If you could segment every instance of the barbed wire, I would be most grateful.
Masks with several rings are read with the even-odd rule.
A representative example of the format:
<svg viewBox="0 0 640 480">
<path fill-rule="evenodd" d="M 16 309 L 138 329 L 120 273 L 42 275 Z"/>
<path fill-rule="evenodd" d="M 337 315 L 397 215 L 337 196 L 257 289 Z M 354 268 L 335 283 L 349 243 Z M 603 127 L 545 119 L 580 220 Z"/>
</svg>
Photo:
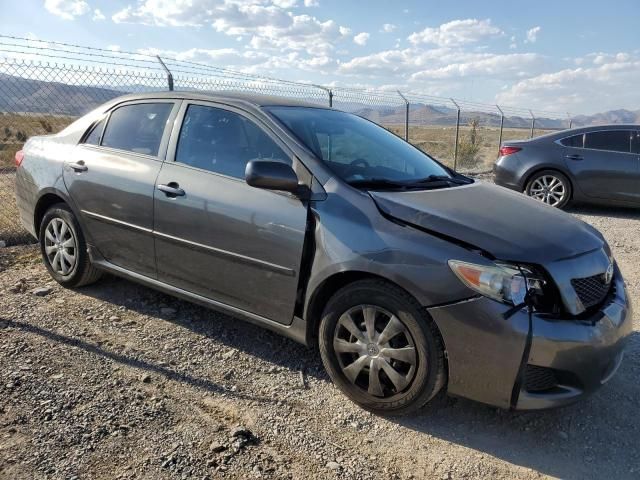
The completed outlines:
<svg viewBox="0 0 640 480">
<path fill-rule="evenodd" d="M 109 62 L 120 61 L 114 66 L 165 73 L 158 63 L 157 55 L 152 53 L 118 50 L 9 35 L 0 35 L 0 50 L 0 54 L 6 53 L 74 62 L 83 62 L 99 65 Z M 213 77 L 222 78 L 229 81 L 258 82 L 264 84 L 288 86 L 307 89 L 316 88 L 327 91 L 331 90 L 334 95 L 341 93 L 343 97 L 347 96 L 364 98 L 369 97 L 369 103 L 386 101 L 400 104 L 405 102 L 397 92 L 372 88 L 359 88 L 347 86 L 326 86 L 308 82 L 293 81 L 264 75 L 258 75 L 172 57 L 160 52 L 162 59 L 173 74 L 201 77 Z M 570 118 L 569 113 L 516 106 L 502 105 L 498 108 L 495 104 L 436 96 L 410 90 L 403 90 L 402 95 L 411 103 L 420 103 L 451 108 L 463 107 L 467 110 L 475 110 L 482 113 L 499 114 L 499 110 L 514 116 L 531 117 L 533 111 L 537 117 L 544 116 L 553 119 L 563 119 Z M 338 102 L 345 102 L 344 98 L 340 98 Z"/>
</svg>

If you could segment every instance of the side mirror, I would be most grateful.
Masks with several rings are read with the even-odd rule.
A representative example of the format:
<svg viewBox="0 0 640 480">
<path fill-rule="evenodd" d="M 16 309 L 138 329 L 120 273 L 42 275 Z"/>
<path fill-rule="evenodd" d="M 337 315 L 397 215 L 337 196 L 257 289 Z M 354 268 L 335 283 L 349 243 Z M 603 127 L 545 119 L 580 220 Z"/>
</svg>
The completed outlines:
<svg viewBox="0 0 640 480">
<path fill-rule="evenodd" d="M 253 160 L 247 163 L 245 171 L 245 180 L 248 185 L 256 188 L 285 191 L 294 193 L 298 193 L 300 189 L 298 178 L 292 167 L 285 163 L 275 161 L 261 160 Z"/>
</svg>

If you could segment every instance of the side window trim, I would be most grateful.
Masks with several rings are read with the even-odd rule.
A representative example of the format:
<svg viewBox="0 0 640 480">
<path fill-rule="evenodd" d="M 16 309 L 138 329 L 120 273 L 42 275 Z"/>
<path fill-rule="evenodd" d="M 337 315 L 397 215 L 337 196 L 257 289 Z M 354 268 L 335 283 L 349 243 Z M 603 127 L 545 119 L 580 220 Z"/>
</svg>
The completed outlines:
<svg viewBox="0 0 640 480">
<path fill-rule="evenodd" d="M 111 114 L 111 111 L 107 111 L 109 112 L 104 113 L 93 122 L 90 125 L 82 136 L 78 144 L 82 144 L 84 145 L 86 141 L 96 127 L 104 120 L 105 122 L 104 126 L 100 135 L 97 145 L 93 144 L 89 145 L 93 147 L 97 147 L 101 146 L 102 140 L 107 123 Z"/>
<path fill-rule="evenodd" d="M 171 135 L 168 144 L 165 162 L 178 164 L 182 167 L 209 174 L 244 183 L 244 179 L 239 178 L 227 175 L 223 173 L 209 170 L 182 163 L 176 161 L 177 148 L 182 126 L 187 110 L 190 105 L 195 105 L 216 108 L 240 115 L 257 126 L 261 130 L 281 149 L 291 162 L 292 167 L 299 173 L 299 168 L 301 168 L 306 172 L 305 177 L 312 178 L 311 172 L 300 161 L 285 142 L 280 139 L 263 121 L 246 111 L 228 104 L 220 103 L 214 101 L 184 100 L 175 118 L 171 131 Z M 283 192 L 273 192 L 281 194 Z"/>
<path fill-rule="evenodd" d="M 80 144 L 84 145 L 84 141 L 97 123 L 105 118 L 105 125 L 101 134 L 99 145 L 86 145 L 89 147 L 102 149 L 118 153 L 152 159 L 158 161 L 164 161 L 166 157 L 173 126 L 177 117 L 183 102 L 181 99 L 163 98 L 157 98 L 153 99 L 143 99 L 126 101 L 113 106 L 97 121 L 92 124 L 92 125 L 83 136 Z M 173 106 L 168 116 L 161 139 L 157 156 L 143 153 L 130 151 L 102 145 L 103 138 L 113 112 L 119 108 L 131 105 L 144 104 L 148 103 L 171 103 Z"/>
</svg>

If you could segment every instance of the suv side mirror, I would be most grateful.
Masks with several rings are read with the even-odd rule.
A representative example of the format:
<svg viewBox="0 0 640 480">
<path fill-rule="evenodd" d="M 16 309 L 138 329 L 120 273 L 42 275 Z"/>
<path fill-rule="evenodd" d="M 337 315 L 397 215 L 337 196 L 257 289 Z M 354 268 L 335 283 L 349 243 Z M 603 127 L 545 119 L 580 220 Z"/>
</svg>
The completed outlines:
<svg viewBox="0 0 640 480">
<path fill-rule="evenodd" d="M 298 177 L 291 166 L 285 163 L 275 161 L 261 160 L 253 160 L 247 163 L 245 171 L 245 182 L 249 185 L 256 188 L 285 191 L 294 193 L 298 193 L 300 189 Z"/>
</svg>

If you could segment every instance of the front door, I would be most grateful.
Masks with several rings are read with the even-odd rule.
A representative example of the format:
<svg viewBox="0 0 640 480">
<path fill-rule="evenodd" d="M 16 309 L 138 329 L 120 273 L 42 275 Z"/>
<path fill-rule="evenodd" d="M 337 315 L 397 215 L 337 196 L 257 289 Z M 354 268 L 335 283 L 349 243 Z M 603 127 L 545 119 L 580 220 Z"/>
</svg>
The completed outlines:
<svg viewBox="0 0 640 480">
<path fill-rule="evenodd" d="M 591 132 L 584 134 L 582 147 L 565 147 L 564 151 L 566 163 L 584 194 L 596 198 L 628 202 L 640 202 L 640 166 L 638 162 L 638 155 L 631 152 L 631 145 L 633 130 L 604 130 Z"/>
<path fill-rule="evenodd" d="M 244 169 L 250 159 L 269 159 L 292 162 L 283 145 L 268 130 L 240 112 L 211 105 L 185 102 L 181 110 L 182 127 L 172 140 L 167 160 L 162 167 L 154 196 L 156 253 L 159 280 L 177 287 L 242 310 L 286 324 L 291 322 L 296 299 L 307 218 L 307 205 L 291 194 L 257 189 L 245 184 Z"/>
<path fill-rule="evenodd" d="M 155 268 L 154 243 L 152 234 L 153 222 L 153 196 L 155 181 L 160 170 L 168 139 L 165 133 L 175 105 L 171 100 L 126 104 L 118 107 L 96 125 L 75 149 L 71 157 L 64 165 L 64 181 L 71 197 L 80 213 L 92 244 L 106 260 L 118 266 L 154 278 L 156 273 Z"/>
</svg>

